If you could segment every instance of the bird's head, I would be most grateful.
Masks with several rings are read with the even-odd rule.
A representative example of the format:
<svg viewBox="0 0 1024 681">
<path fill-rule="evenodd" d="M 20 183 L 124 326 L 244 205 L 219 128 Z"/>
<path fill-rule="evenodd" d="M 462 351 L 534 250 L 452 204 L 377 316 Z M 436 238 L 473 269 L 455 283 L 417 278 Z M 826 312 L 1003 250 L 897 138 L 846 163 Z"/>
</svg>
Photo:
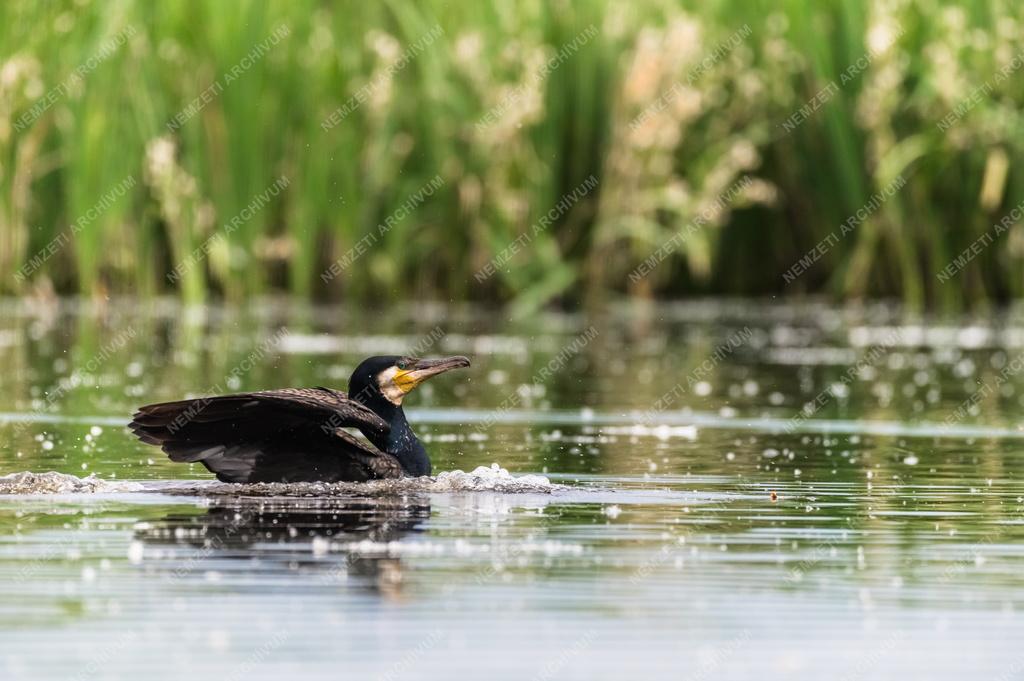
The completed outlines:
<svg viewBox="0 0 1024 681">
<path fill-rule="evenodd" d="M 376 397 L 381 397 L 395 406 L 401 406 L 402 399 L 418 385 L 427 379 L 452 369 L 470 367 L 470 360 L 462 355 L 438 359 L 423 359 L 401 356 L 376 356 L 368 358 L 359 364 L 352 374 L 349 384 L 349 397 L 368 405 L 372 403 Z"/>
</svg>

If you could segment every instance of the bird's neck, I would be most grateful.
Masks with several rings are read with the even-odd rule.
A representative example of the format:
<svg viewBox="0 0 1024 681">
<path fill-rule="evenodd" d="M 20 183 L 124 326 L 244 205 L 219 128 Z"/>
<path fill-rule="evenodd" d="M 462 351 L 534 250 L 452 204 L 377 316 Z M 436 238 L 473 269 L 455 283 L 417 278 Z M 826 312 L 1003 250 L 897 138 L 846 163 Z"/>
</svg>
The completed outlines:
<svg viewBox="0 0 1024 681">
<path fill-rule="evenodd" d="M 411 428 L 401 406 L 392 404 L 381 396 L 373 396 L 367 399 L 359 400 L 389 423 L 390 427 L 387 439 L 373 440 L 374 445 L 396 458 L 408 475 L 414 476 L 431 475 L 431 463 L 426 451 Z"/>
<path fill-rule="evenodd" d="M 390 431 L 386 451 L 397 458 L 407 473 L 414 476 L 431 475 L 431 463 L 424 447 L 418 439 L 408 423 L 401 407 L 397 407 L 390 419 Z"/>
</svg>

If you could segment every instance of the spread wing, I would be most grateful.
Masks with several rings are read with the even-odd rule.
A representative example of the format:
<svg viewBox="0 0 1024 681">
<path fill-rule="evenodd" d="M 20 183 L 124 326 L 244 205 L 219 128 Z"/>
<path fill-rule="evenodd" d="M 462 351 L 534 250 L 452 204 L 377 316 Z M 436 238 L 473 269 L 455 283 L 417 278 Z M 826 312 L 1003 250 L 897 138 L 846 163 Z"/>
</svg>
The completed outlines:
<svg viewBox="0 0 1024 681">
<path fill-rule="evenodd" d="M 350 434 L 343 428 L 358 428 L 371 442 L 383 445 L 391 428 L 374 412 L 343 393 L 325 388 L 287 389 L 193 399 L 143 406 L 135 413 L 129 427 L 142 442 L 160 446 L 174 462 L 200 462 L 224 482 L 279 482 L 361 480 L 383 477 L 401 477 L 404 473 L 398 461 L 372 444 Z"/>
</svg>

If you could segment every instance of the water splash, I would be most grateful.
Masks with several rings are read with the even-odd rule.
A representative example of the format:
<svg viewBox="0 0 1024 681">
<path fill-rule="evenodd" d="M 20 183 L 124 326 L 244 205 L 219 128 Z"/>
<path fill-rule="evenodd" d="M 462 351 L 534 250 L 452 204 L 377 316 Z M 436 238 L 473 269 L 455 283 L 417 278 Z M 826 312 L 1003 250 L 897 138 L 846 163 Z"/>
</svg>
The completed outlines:
<svg viewBox="0 0 1024 681">
<path fill-rule="evenodd" d="M 491 491 L 507 493 L 550 493 L 561 486 L 552 484 L 547 477 L 540 475 L 532 475 L 514 476 L 494 462 L 490 467 L 480 466 L 469 473 L 458 470 L 440 473 L 433 482 L 433 491 Z"/>
<path fill-rule="evenodd" d="M 514 476 L 496 463 L 489 467 L 481 466 L 468 473 L 459 470 L 442 472 L 435 477 L 424 476 L 387 480 L 376 480 L 362 483 L 344 482 L 263 483 L 239 484 L 208 481 L 157 481 L 149 482 L 107 481 L 92 475 L 83 478 L 57 472 L 37 473 L 27 471 L 0 477 L 0 494 L 15 495 L 88 493 L 104 493 L 142 491 L 187 496 L 305 497 L 324 497 L 353 495 L 368 496 L 386 496 L 412 493 L 491 492 L 511 494 L 549 494 L 565 487 L 550 482 L 549 478 L 539 475 Z"/>
<path fill-rule="evenodd" d="M 82 478 L 72 475 L 55 472 L 37 473 L 26 471 L 0 477 L 0 494 L 15 495 L 49 494 L 96 493 L 110 492 L 135 491 L 143 489 L 138 483 L 105 481 L 93 475 Z"/>
<path fill-rule="evenodd" d="M 202 483 L 191 490 L 185 487 L 176 488 L 175 493 L 189 493 L 205 495 L 282 496 L 296 496 L 300 497 L 352 495 L 387 496 L 420 492 L 426 493 L 475 492 L 484 491 L 514 494 L 522 493 L 549 494 L 562 487 L 552 483 L 546 477 L 538 475 L 514 476 L 496 463 L 489 467 L 481 466 L 468 473 L 459 470 L 442 472 L 435 477 L 426 476 L 384 480 L 376 480 L 360 483 L 343 482 L 265 483 L 242 484 L 216 483 Z"/>
</svg>

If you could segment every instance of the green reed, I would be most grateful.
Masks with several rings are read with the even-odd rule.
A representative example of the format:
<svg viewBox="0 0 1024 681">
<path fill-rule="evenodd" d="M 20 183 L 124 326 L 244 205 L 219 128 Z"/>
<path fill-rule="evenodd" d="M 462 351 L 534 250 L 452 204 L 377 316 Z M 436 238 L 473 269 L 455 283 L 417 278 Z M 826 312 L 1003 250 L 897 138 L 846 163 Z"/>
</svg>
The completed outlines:
<svg viewBox="0 0 1024 681">
<path fill-rule="evenodd" d="M 1013 221 L 994 238 L 991 229 L 1024 198 L 1024 178 L 1013 172 L 1024 139 L 1020 136 L 1022 9 L 1008 0 L 981 3 L 827 1 L 498 3 L 391 0 L 382 3 L 131 1 L 88 4 L 56 0 L 0 6 L 0 291 L 176 293 L 195 303 L 213 295 L 237 299 L 275 289 L 317 298 L 380 301 L 412 297 L 512 301 L 521 315 L 552 301 L 574 302 L 624 294 L 643 297 L 707 294 L 828 294 L 838 297 L 896 296 L 914 305 L 951 309 L 1023 294 L 1024 227 Z M 840 226 L 898 177 L 902 187 L 837 239 Z M 538 229 L 538 223 L 591 175 L 599 185 Z M 940 277 L 943 268 L 980 237 L 986 245 L 952 276 Z M 126 194 L 95 209 L 105 194 L 129 177 L 135 182 Z M 675 244 L 665 259 L 631 277 L 666 241 Z M 822 242 L 827 246 L 794 278 L 792 266 Z M 287 177 L 287 189 L 263 201 L 268 186 Z M 420 202 L 414 199 L 437 176 L 443 182 Z M 56 240 L 53 256 L 36 257 Z"/>
</svg>

